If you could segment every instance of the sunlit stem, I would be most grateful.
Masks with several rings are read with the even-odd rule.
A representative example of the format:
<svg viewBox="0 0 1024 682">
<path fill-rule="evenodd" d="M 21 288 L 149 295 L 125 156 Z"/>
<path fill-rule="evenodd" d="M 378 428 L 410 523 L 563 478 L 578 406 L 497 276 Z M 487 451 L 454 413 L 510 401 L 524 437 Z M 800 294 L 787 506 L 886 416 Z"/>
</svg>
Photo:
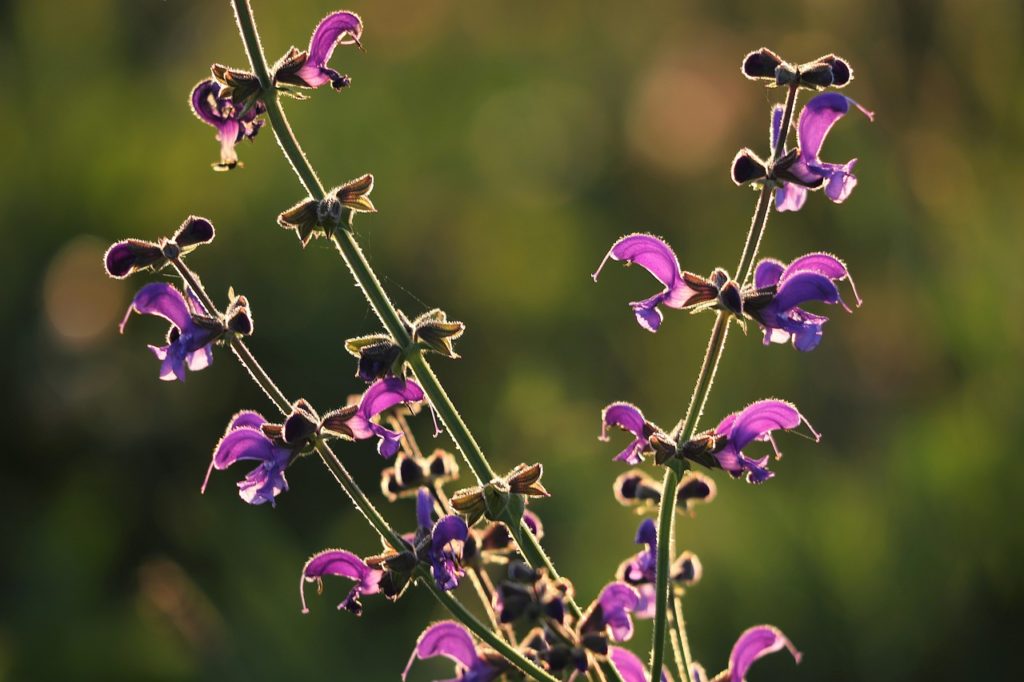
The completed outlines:
<svg viewBox="0 0 1024 682">
<path fill-rule="evenodd" d="M 480 484 L 488 483 L 496 476 L 479 445 L 427 361 L 414 345 L 397 312 L 349 229 L 341 228 L 333 231 L 331 239 L 342 256 L 371 307 L 387 331 L 399 345 L 407 350 L 407 363 Z M 260 82 L 269 121 L 281 148 L 310 197 L 321 201 L 325 195 L 323 186 L 300 146 L 287 120 L 272 82 L 248 0 L 232 0 L 238 26 L 251 65 Z M 544 567 L 552 578 L 558 578 L 559 574 L 531 530 L 523 521 L 518 529 L 511 529 L 525 558 L 531 565 Z M 622 681 L 613 665 L 602 663 L 604 670 L 613 680 Z M 583 612 L 573 598 L 566 602 L 571 612 L 578 617 Z M 344 224 L 351 222 L 351 213 L 347 214 Z"/>
<path fill-rule="evenodd" d="M 651 659 L 652 676 L 659 674 L 664 660 L 667 628 L 667 613 L 671 603 L 677 600 L 670 594 L 669 583 L 670 549 L 674 546 L 675 492 L 681 471 L 687 466 L 678 459 L 669 460 L 663 481 L 663 493 L 659 508 L 655 595 L 656 607 Z M 730 317 L 725 311 L 719 311 L 712 328 L 707 348 L 686 413 L 672 432 L 679 448 L 693 436 L 705 407 L 727 339 Z M 766 181 L 761 189 L 734 279 L 742 285 L 749 278 L 765 231 L 776 186 L 774 181 Z M 778 139 L 772 152 L 771 165 L 780 157 L 788 135 L 799 89 L 794 85 L 789 87 Z M 677 612 L 681 636 L 685 637 L 681 605 L 674 604 L 670 607 Z"/>
</svg>

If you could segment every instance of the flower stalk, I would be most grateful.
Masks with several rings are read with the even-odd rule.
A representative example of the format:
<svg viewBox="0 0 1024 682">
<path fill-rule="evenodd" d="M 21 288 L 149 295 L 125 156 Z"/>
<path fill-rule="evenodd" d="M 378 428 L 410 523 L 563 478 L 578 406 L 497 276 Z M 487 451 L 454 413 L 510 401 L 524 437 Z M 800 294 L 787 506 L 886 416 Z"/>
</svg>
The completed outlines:
<svg viewBox="0 0 1024 682">
<path fill-rule="evenodd" d="M 432 368 L 410 337 L 399 315 L 350 230 L 345 228 L 332 231 L 331 238 L 374 312 L 388 332 L 406 352 L 406 362 L 422 387 L 434 409 L 481 484 L 488 482 L 497 475 Z M 323 186 L 295 136 L 286 117 L 273 84 L 248 0 L 232 0 L 237 23 L 249 61 L 260 83 L 267 116 L 279 145 L 308 194 L 315 200 L 322 200 L 325 195 Z M 552 577 L 557 579 L 560 575 L 525 521 L 510 518 L 508 525 L 524 556 L 531 565 L 544 567 Z M 331 472 L 343 487 L 345 478 L 332 464 L 331 459 L 344 470 L 325 444 L 326 455 L 318 443 L 318 451 Z M 621 682 L 622 678 L 611 663 L 605 662 L 600 666 L 613 681 Z M 571 612 L 578 618 L 583 611 L 572 598 L 566 602 Z M 253 377 L 274 400 L 279 403 L 250 366 L 246 365 Z M 342 221 L 346 226 L 351 224 L 352 211 L 345 207 Z M 232 344 L 235 354 L 252 356 L 242 344 L 240 351 Z M 481 636 L 489 644 L 498 636 L 488 630 L 489 638 Z M 534 666 L 543 675 L 537 679 L 554 679 Z M 356 498 L 345 488 L 355 503 Z M 519 659 L 524 660 L 518 652 L 514 652 Z"/>
<path fill-rule="evenodd" d="M 670 548 L 674 545 L 675 523 L 675 504 L 671 495 L 663 495 L 659 507 L 655 623 L 650 667 L 652 671 L 660 670 L 664 660 L 667 630 L 667 616 L 671 600 L 679 625 L 681 639 L 686 642 L 681 603 L 671 595 L 669 585 Z M 695 388 L 685 414 L 672 432 L 678 449 L 692 437 L 705 407 L 724 350 L 729 328 L 730 313 L 719 310 L 712 328 L 705 356 L 695 383 Z M 742 284 L 749 278 L 765 231 L 776 185 L 773 180 L 766 180 L 759 194 L 754 213 L 737 269 L 735 280 Z M 771 165 L 778 161 L 790 129 L 799 87 L 795 82 L 789 86 L 779 135 L 772 152 Z M 668 463 L 663 482 L 663 491 L 676 490 L 683 465 L 677 457 Z"/>
</svg>

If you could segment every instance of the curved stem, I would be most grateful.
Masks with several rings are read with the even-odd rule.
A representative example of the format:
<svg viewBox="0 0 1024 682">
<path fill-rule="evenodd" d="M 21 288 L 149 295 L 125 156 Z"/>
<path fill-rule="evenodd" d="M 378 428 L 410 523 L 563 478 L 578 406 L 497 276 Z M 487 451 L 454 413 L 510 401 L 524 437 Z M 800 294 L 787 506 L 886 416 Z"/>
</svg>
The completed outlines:
<svg viewBox="0 0 1024 682">
<path fill-rule="evenodd" d="M 669 580 L 670 548 L 674 545 L 675 489 L 679 481 L 679 472 L 685 465 L 677 459 L 668 463 L 663 483 L 663 493 L 659 509 L 656 588 L 655 598 L 656 607 L 651 662 L 652 677 L 660 672 L 664 657 L 667 616 L 670 601 L 675 601 L 669 593 Z M 730 315 L 720 310 L 713 325 L 704 359 L 685 415 L 673 430 L 672 434 L 680 448 L 695 432 L 709 395 L 727 339 Z M 776 183 L 768 179 L 761 189 L 737 269 L 736 281 L 743 285 L 749 277 L 766 227 Z M 789 88 L 779 135 L 772 153 L 771 164 L 776 162 L 785 146 L 799 89 L 794 85 Z M 682 610 L 680 605 L 673 607 L 681 617 Z"/>
<path fill-rule="evenodd" d="M 323 186 L 301 148 L 284 114 L 272 82 L 248 0 L 232 0 L 237 22 L 247 55 L 264 93 L 267 115 L 279 144 L 306 190 L 313 199 L 322 200 L 325 196 Z M 481 449 L 431 368 L 418 349 L 412 349 L 408 358 L 408 364 L 480 483 L 488 482 L 496 476 Z M 399 316 L 351 232 L 347 229 L 335 230 L 331 237 L 374 311 L 386 329 L 403 348 L 411 348 L 412 341 Z M 540 548 L 530 529 L 523 522 L 520 533 L 530 538 L 521 547 L 527 546 L 535 559 L 543 559 L 553 578 L 559 577 L 553 565 Z M 570 599 L 569 604 L 574 613 L 581 613 L 579 607 Z M 545 676 L 538 679 L 555 679 L 540 671 Z"/>
<path fill-rule="evenodd" d="M 481 485 L 488 482 L 497 476 L 485 455 L 430 365 L 418 349 L 411 349 L 407 357 L 407 363 Z M 400 346 L 411 348 L 412 342 L 395 308 L 349 229 L 338 229 L 331 237 L 377 317 Z M 268 76 L 265 85 L 261 76 L 268 119 L 281 148 L 310 197 L 320 200 L 324 197 L 323 186 L 305 155 L 290 126 Z M 260 48 L 258 34 L 247 0 L 233 0 L 237 20 L 249 59 L 256 74 L 267 73 L 266 61 Z M 519 527 L 522 538 L 520 546 L 527 561 L 532 565 L 545 567 L 553 578 L 560 578 L 559 574 L 528 526 L 524 523 Z M 567 603 L 574 614 L 579 615 L 582 611 L 573 599 Z"/>
</svg>

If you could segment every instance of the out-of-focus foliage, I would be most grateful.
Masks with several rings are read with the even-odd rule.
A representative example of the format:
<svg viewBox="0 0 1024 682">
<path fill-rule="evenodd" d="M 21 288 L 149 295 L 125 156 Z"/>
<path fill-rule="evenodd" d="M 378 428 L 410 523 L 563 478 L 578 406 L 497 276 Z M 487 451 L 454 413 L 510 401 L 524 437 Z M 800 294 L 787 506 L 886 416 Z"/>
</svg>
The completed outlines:
<svg viewBox="0 0 1024 682">
<path fill-rule="evenodd" d="M 328 186 L 372 170 L 379 213 L 358 219 L 358 235 L 400 307 L 412 316 L 436 305 L 468 324 L 457 363 L 439 359 L 436 367 L 499 471 L 521 461 L 544 461 L 551 499 L 533 505 L 547 526 L 547 547 L 587 602 L 628 553 L 637 520 L 612 502 L 613 448 L 597 442 L 599 409 L 614 399 L 634 400 L 658 423 L 671 424 L 685 408 L 711 320 L 671 311 L 656 337 L 638 328 L 624 301 L 651 292 L 645 273 L 610 268 L 597 286 L 588 276 L 619 234 L 644 229 L 665 236 L 692 270 L 734 266 L 755 196 L 729 182 L 728 163 L 739 146 L 766 147 L 769 107 L 779 94 L 739 77 L 742 54 L 765 44 L 797 62 L 833 51 L 851 60 L 858 78 L 845 92 L 877 112 L 877 123 L 846 119 L 828 139 L 828 159 L 859 157 L 860 187 L 840 208 L 815 194 L 801 213 L 772 216 L 762 253 L 787 259 L 814 249 L 845 257 L 866 303 L 850 317 L 837 310 L 820 348 L 807 356 L 733 333 L 705 420 L 769 395 L 794 400 L 825 437 L 820 445 L 789 438 L 777 477 L 761 488 L 721 479 L 719 499 L 679 526 L 679 544 L 700 554 L 706 577 L 686 601 L 693 648 L 710 671 L 723 667 L 734 636 L 753 623 L 777 623 L 807 655 L 798 670 L 782 657 L 757 664 L 755 679 L 1001 679 L 1016 661 L 1017 616 L 1024 601 L 1017 442 L 1024 385 L 1021 256 L 1024 252 L 1022 6 L 1018 1 L 726 3 L 460 2 L 358 2 L 367 53 L 339 49 L 333 65 L 353 75 L 353 88 L 286 105 L 298 135 Z M 304 558 L 327 545 L 374 553 L 376 540 L 314 459 L 293 468 L 277 509 L 247 507 L 236 497 L 233 475 L 217 474 L 204 498 L 198 492 L 212 446 L 235 409 L 272 409 L 227 353 L 182 385 L 157 382 L 157 363 L 145 348 L 165 326 L 137 319 L 120 339 L 115 324 L 136 283 L 105 280 L 99 259 L 108 241 L 169 234 L 189 212 L 212 218 L 219 237 L 190 260 L 218 296 L 232 286 L 250 298 L 258 327 L 251 345 L 288 394 L 327 408 L 359 388 L 343 340 L 379 329 L 337 255 L 320 240 L 304 251 L 273 219 L 303 194 L 268 130 L 239 150 L 245 169 L 214 175 L 214 133 L 191 116 L 185 98 L 213 61 L 246 64 L 227 2 L 119 0 L 22 2 L 0 4 L 0 58 L 4 68 L 2 210 L 4 445 L 0 679 L 149 679 L 396 678 L 419 630 L 440 612 L 428 595 L 413 591 L 395 607 L 371 599 L 361 620 L 333 609 L 342 593 L 336 584 L 301 617 L 296 586 Z M 254 6 L 270 59 L 305 41 L 316 20 L 337 6 L 323 1 L 262 2 Z M 357 478 L 374 491 L 381 463 L 369 442 L 339 448 Z M 413 519 L 408 503 L 387 510 L 396 521 Z M 642 626 L 633 644 L 646 651 L 650 628 Z"/>
</svg>

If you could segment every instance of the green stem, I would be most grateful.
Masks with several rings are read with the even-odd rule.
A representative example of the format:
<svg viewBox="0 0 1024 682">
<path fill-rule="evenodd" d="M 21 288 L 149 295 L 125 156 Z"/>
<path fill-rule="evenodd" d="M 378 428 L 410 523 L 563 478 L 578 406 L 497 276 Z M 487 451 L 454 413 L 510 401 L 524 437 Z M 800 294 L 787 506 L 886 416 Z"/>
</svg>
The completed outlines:
<svg viewBox="0 0 1024 682">
<path fill-rule="evenodd" d="M 663 482 L 663 493 L 659 508 L 656 589 L 655 595 L 656 607 L 651 662 L 652 676 L 660 672 L 664 657 L 668 608 L 670 603 L 669 580 L 670 548 L 674 545 L 675 491 L 683 465 L 678 459 L 669 461 Z M 704 359 L 685 415 L 672 431 L 679 448 L 694 435 L 707 401 L 727 339 L 730 315 L 720 310 L 713 325 Z M 767 180 L 761 189 L 737 269 L 736 281 L 743 285 L 749 277 L 765 231 L 775 188 L 775 181 Z M 778 139 L 772 152 L 771 165 L 776 162 L 785 146 L 799 89 L 795 85 L 789 87 Z"/>
<path fill-rule="evenodd" d="M 681 648 L 687 677 L 686 678 L 687 682 L 690 682 L 693 668 L 693 661 L 686 629 L 682 606 L 682 598 L 678 595 L 672 595 L 673 611 L 673 623 L 675 634 L 678 639 Z"/>
<path fill-rule="evenodd" d="M 412 348 L 412 341 L 398 314 L 350 231 L 342 228 L 332 233 L 332 239 L 374 311 L 392 337 L 404 348 L 410 349 L 408 363 L 427 396 L 481 484 L 496 477 L 485 456 L 430 366 L 417 349 Z M 309 195 L 317 201 L 325 197 L 323 186 L 301 148 L 288 122 L 273 86 L 251 9 L 247 0 L 232 0 L 236 19 L 248 58 L 263 90 L 268 118 L 280 146 Z M 528 546 L 535 558 L 544 557 L 544 564 L 555 579 L 559 576 L 542 550 L 529 528 L 524 523 L 521 527 L 529 540 L 520 546 Z M 537 679 L 555 679 L 530 663 L 542 675 Z M 581 613 L 574 601 L 568 600 L 573 613 Z M 517 652 L 510 650 L 514 660 L 527 661 Z M 462 605 L 455 602 L 467 615 Z M 346 217 L 351 221 L 351 212 Z"/>
<path fill-rule="evenodd" d="M 351 232 L 347 228 L 333 232 L 332 239 L 374 312 L 398 344 L 409 349 L 407 363 L 480 484 L 490 482 L 497 476 L 474 437 L 430 365 L 418 349 L 412 347 L 412 341 L 396 310 Z M 279 144 L 301 182 L 311 197 L 318 200 L 324 197 L 323 186 L 305 155 L 289 124 L 268 76 L 265 83 L 260 73 L 267 73 L 265 57 L 259 47 L 259 38 L 247 0 L 233 0 L 236 16 L 250 62 L 264 87 L 267 115 Z M 531 565 L 545 567 L 554 579 L 560 578 L 559 574 L 528 526 L 523 522 L 519 527 L 522 540 L 519 544 L 524 556 Z M 576 602 L 570 598 L 567 605 L 577 617 L 582 611 Z"/>
</svg>

